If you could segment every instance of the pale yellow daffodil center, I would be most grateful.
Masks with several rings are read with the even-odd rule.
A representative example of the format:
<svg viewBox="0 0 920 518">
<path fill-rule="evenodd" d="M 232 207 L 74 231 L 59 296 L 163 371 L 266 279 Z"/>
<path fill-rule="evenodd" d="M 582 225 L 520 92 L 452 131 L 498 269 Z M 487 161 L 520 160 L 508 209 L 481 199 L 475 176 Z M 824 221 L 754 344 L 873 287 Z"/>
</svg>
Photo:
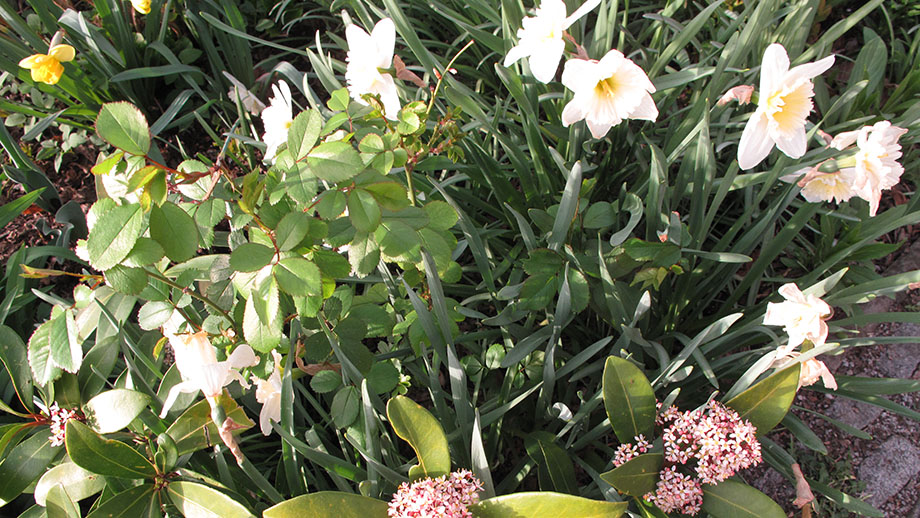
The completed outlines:
<svg viewBox="0 0 920 518">
<path fill-rule="evenodd" d="M 595 87 L 595 95 L 604 98 L 614 98 L 621 86 L 617 80 L 616 75 L 613 75 L 609 77 L 598 81 Z"/>
<path fill-rule="evenodd" d="M 790 133 L 803 126 L 808 115 L 814 106 L 810 97 L 814 96 L 812 83 L 806 80 L 799 82 L 791 88 L 783 88 L 775 92 L 766 99 L 765 106 L 765 112 L 771 122 L 772 128 L 782 133 Z"/>
</svg>

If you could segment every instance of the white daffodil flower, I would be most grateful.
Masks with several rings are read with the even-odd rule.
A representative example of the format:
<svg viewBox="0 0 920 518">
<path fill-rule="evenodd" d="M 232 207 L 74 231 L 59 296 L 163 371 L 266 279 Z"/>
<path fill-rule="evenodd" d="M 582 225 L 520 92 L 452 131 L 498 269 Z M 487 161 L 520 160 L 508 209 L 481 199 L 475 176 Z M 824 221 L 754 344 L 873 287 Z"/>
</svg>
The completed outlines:
<svg viewBox="0 0 920 518">
<path fill-rule="evenodd" d="M 780 287 L 779 292 L 787 301 L 780 303 L 768 303 L 763 323 L 767 325 L 783 326 L 789 337 L 788 345 L 780 348 L 780 355 L 788 355 L 790 351 L 808 339 L 816 347 L 824 344 L 828 334 L 828 327 L 824 320 L 832 314 L 832 308 L 821 299 L 813 295 L 805 295 L 794 283 L 788 283 Z"/>
<path fill-rule="evenodd" d="M 834 55 L 829 56 L 816 62 L 803 64 L 790 69 L 790 62 L 783 45 L 773 43 L 765 50 L 762 63 L 758 107 L 745 126 L 739 143 L 738 160 L 741 169 L 751 169 L 763 161 L 775 145 L 784 153 L 792 158 L 804 156 L 807 146 L 805 127 L 806 118 L 813 108 L 814 85 L 811 79 L 828 70 L 834 64 Z"/>
<path fill-rule="evenodd" d="M 907 129 L 894 126 L 888 121 L 882 121 L 870 126 L 866 126 L 856 131 L 843 133 L 835 137 L 831 145 L 837 149 L 844 149 L 855 142 L 858 148 L 854 157 L 855 167 L 841 167 L 841 174 L 845 173 L 852 178 L 851 186 L 856 195 L 868 201 L 870 205 L 870 216 L 875 216 L 878 211 L 882 190 L 889 189 L 898 183 L 904 171 L 903 167 L 897 160 L 902 156 L 901 147 L 898 141 L 901 135 L 907 132 Z M 848 161 L 844 159 L 839 162 Z"/>
<path fill-rule="evenodd" d="M 594 138 L 602 138 L 611 127 L 618 124 L 627 118 L 654 121 L 658 115 L 658 110 L 650 94 L 655 92 L 655 88 L 645 72 L 637 65 L 615 49 L 608 52 L 600 61 L 576 59 L 566 61 L 561 83 L 574 92 L 573 98 L 565 107 L 562 114 L 563 125 L 567 126 L 584 119 Z"/>
<path fill-rule="evenodd" d="M 509 50 L 503 63 L 506 68 L 524 57 L 529 58 L 529 66 L 534 77 L 541 82 L 548 83 L 554 78 L 559 62 L 563 55 L 565 44 L 563 34 L 565 30 L 599 4 L 601 0 L 588 0 L 570 16 L 566 18 L 566 4 L 561 0 L 543 0 L 532 17 L 525 17 L 522 21 L 522 28 L 517 31 L 518 44 Z"/>
<path fill-rule="evenodd" d="M 833 201 L 839 204 L 840 203 L 848 200 L 857 194 L 853 187 L 855 180 L 855 174 L 851 171 L 842 170 L 835 173 L 814 173 L 809 179 L 806 174 L 806 182 L 802 188 L 801 193 L 806 200 L 813 203 L 828 201 Z"/>
<path fill-rule="evenodd" d="M 271 351 L 274 361 L 274 369 L 268 380 L 264 380 L 254 376 L 250 379 L 256 384 L 256 400 L 263 405 L 260 415 L 260 427 L 263 435 L 268 436 L 272 432 L 271 421 L 280 422 L 281 416 L 281 398 L 282 382 L 281 377 L 282 373 L 281 360 L 281 355 L 275 350 Z"/>
<path fill-rule="evenodd" d="M 837 390 L 838 386 L 833 375 L 824 363 L 816 358 L 810 358 L 801 362 L 800 376 L 798 382 L 798 388 L 815 384 L 820 378 L 823 382 L 825 387 L 832 390 Z M 793 351 L 789 348 L 781 347 L 778 353 L 777 357 L 771 365 L 771 367 L 782 370 L 794 363 L 801 353 Z"/>
<path fill-rule="evenodd" d="M 370 35 L 354 23 L 346 28 L 346 36 L 348 47 L 347 57 L 346 80 L 349 93 L 356 102 L 367 105 L 367 103 L 361 96 L 365 94 L 379 94 L 384 110 L 384 117 L 395 121 L 401 106 L 393 77 L 385 71 L 392 66 L 395 43 L 395 25 L 391 19 L 385 18 L 377 22 Z"/>
<path fill-rule="evenodd" d="M 270 98 L 270 105 L 260 112 L 265 131 L 261 140 L 267 145 L 264 157 L 265 162 L 273 163 L 278 149 L 282 144 L 287 142 L 288 132 L 293 120 L 293 108 L 291 91 L 286 81 L 282 80 L 277 84 L 271 86 L 275 96 Z"/>
<path fill-rule="evenodd" d="M 238 381 L 241 385 L 248 388 L 249 385 L 237 369 L 256 365 L 259 361 L 251 347 L 244 344 L 237 347 L 225 361 L 217 361 L 216 348 L 209 342 L 207 332 L 201 331 L 196 333 L 188 334 L 169 335 L 168 338 L 174 352 L 176 365 L 182 377 L 183 381 L 173 386 L 169 391 L 160 416 L 164 418 L 180 393 L 193 393 L 200 390 L 208 400 L 212 407 L 216 404 L 216 398 L 220 396 L 224 387 L 234 381 Z"/>
</svg>

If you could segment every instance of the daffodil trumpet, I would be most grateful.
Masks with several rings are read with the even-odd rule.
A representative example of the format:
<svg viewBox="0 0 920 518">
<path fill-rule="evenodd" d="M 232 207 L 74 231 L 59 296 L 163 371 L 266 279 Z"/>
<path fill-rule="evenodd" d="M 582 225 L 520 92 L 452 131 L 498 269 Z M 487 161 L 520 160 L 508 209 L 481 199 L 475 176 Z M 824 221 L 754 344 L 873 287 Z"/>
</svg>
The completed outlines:
<svg viewBox="0 0 920 518">
<path fill-rule="evenodd" d="M 61 43 L 62 39 L 62 34 L 59 30 L 52 38 L 47 54 L 35 54 L 25 58 L 19 62 L 19 66 L 30 70 L 30 74 L 33 81 L 54 85 L 58 83 L 63 74 L 64 70 L 62 63 L 72 61 L 75 56 L 75 51 L 73 47 L 69 45 Z"/>
</svg>

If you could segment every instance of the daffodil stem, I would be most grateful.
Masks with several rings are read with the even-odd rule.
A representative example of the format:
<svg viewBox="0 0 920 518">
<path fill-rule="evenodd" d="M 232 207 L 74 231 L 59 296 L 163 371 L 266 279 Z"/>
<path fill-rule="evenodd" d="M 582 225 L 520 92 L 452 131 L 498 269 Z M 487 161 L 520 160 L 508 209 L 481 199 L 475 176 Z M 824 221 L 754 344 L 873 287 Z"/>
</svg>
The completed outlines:
<svg viewBox="0 0 920 518">
<path fill-rule="evenodd" d="M 450 61 L 445 68 L 443 73 L 440 74 L 434 91 L 430 99 L 428 107 L 426 111 L 426 115 L 429 115 L 433 107 L 433 104 L 435 100 L 442 82 L 443 82 L 445 76 L 450 73 L 450 69 L 454 63 L 464 51 L 468 49 L 474 42 L 474 40 L 470 40 L 464 47 L 460 49 L 454 57 Z"/>
</svg>

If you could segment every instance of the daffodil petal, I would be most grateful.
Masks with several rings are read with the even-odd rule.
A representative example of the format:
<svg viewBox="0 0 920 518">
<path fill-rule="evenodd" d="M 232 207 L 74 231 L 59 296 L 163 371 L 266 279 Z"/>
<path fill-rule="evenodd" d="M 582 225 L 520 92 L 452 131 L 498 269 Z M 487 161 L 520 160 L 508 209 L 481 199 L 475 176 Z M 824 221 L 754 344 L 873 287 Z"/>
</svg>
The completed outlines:
<svg viewBox="0 0 920 518">
<path fill-rule="evenodd" d="M 389 68 L 392 63 L 392 59 L 395 47 L 395 40 L 396 34 L 394 22 L 389 18 L 384 18 L 379 21 L 373 29 L 370 36 L 376 50 L 377 64 L 378 68 Z"/>
<path fill-rule="evenodd" d="M 761 67 L 760 91 L 762 96 L 769 92 L 773 92 L 783 81 L 784 76 L 789 69 L 790 62 L 785 48 L 781 44 L 774 43 L 767 48 L 764 54 Z"/>
<path fill-rule="evenodd" d="M 747 123 L 744 129 L 739 143 L 738 156 L 739 167 L 743 170 L 747 170 L 756 166 L 765 159 L 774 146 L 774 141 L 768 136 L 768 124 L 765 116 L 759 111 L 755 111 Z"/>
<path fill-rule="evenodd" d="M 818 61 L 804 64 L 795 67 L 788 71 L 787 77 L 789 80 L 793 80 L 801 78 L 811 79 L 822 74 L 830 68 L 835 62 L 835 55 L 830 55 Z"/>
<path fill-rule="evenodd" d="M 49 49 L 48 55 L 60 62 L 68 62 L 74 59 L 75 55 L 75 51 L 72 46 L 64 44 L 60 44 Z"/>
<path fill-rule="evenodd" d="M 776 145 L 783 153 L 792 158 L 799 158 L 803 156 L 807 149 L 807 139 L 804 126 L 798 126 L 789 135 L 784 134 L 776 135 L 775 140 Z"/>
<path fill-rule="evenodd" d="M 199 391 L 199 387 L 193 382 L 189 381 L 183 381 L 171 387 L 165 400 L 159 418 L 165 418 L 167 414 L 181 393 L 193 393 Z"/>
<path fill-rule="evenodd" d="M 570 59 L 566 61 L 561 79 L 564 86 L 570 90 L 577 91 L 582 83 L 597 82 L 599 78 L 594 77 L 597 75 L 595 70 L 596 64 L 586 60 L 578 59 Z"/>
<path fill-rule="evenodd" d="M 629 117 L 633 119 L 640 119 L 644 120 L 655 121 L 659 113 L 656 105 L 650 94 L 644 94 L 640 103 L 631 113 Z"/>
<path fill-rule="evenodd" d="M 600 4 L 600 0 L 589 0 L 573 12 L 570 16 L 566 18 L 563 24 L 563 29 L 567 29 L 576 21 L 587 14 Z"/>
<path fill-rule="evenodd" d="M 521 59 L 530 56 L 529 49 L 520 45 L 518 45 L 511 48 L 505 58 L 503 62 L 503 66 L 508 67 Z"/>
<path fill-rule="evenodd" d="M 548 83 L 554 79 L 561 58 L 565 47 L 565 43 L 562 39 L 551 41 L 537 47 L 534 53 L 529 56 L 529 66 L 534 77 L 539 81 L 543 83 Z"/>
<path fill-rule="evenodd" d="M 49 58 L 49 56 L 42 54 L 34 54 L 23 59 L 19 62 L 19 66 L 28 69 L 32 69 L 41 64 L 41 63 Z"/>
</svg>

